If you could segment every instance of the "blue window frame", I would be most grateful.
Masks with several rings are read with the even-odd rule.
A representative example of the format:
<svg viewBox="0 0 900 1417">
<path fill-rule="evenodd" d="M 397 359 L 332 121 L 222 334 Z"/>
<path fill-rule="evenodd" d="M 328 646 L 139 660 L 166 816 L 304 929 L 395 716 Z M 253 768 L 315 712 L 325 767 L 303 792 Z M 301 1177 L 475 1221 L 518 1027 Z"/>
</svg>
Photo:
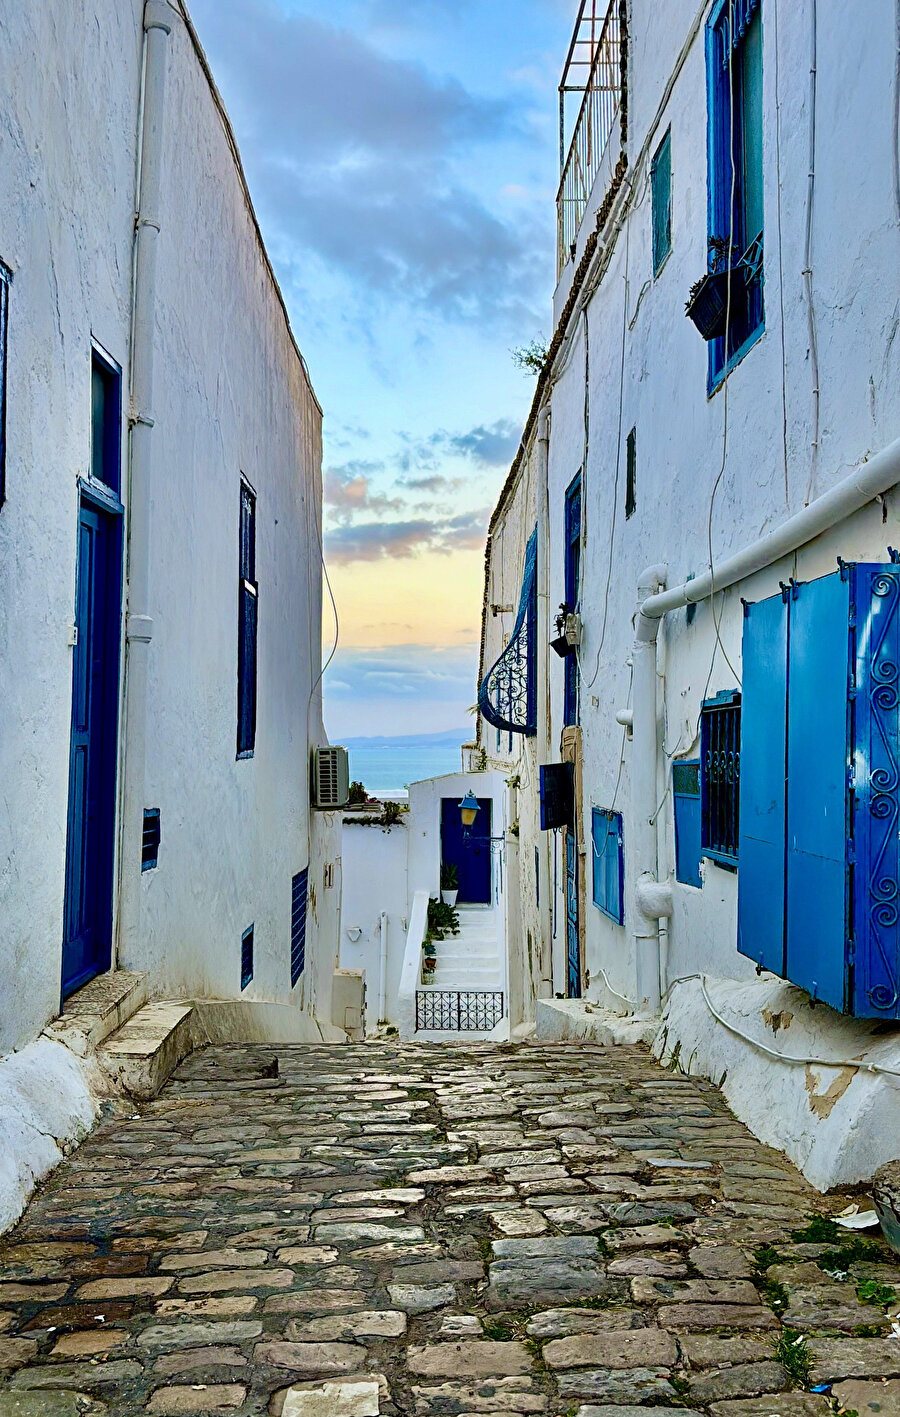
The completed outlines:
<svg viewBox="0 0 900 1417">
<path fill-rule="evenodd" d="M 701 819 L 700 760 L 675 762 L 672 771 L 672 785 L 674 813 L 676 865 L 676 878 L 679 882 L 699 888 L 703 885 L 700 872 L 701 850 Z"/>
<path fill-rule="evenodd" d="M 161 818 L 160 809 L 145 809 L 143 814 L 142 857 L 141 872 L 157 868 L 161 834 Z"/>
<path fill-rule="evenodd" d="M 257 663 L 258 585 L 256 579 L 256 495 L 246 480 L 242 479 L 240 493 L 239 553 L 238 698 L 237 757 L 250 758 L 254 753 L 257 712 Z"/>
<path fill-rule="evenodd" d="M 574 609 L 578 608 L 580 588 L 581 534 L 582 510 L 582 481 L 580 472 L 569 486 L 565 495 L 564 532 L 564 594 L 566 602 Z M 566 726 L 579 722 L 578 670 L 577 652 L 566 656 L 564 663 L 564 690 L 563 721 Z"/>
<path fill-rule="evenodd" d="M 760 0 L 717 0 L 707 25 L 706 44 L 708 121 L 708 234 L 711 252 L 718 252 L 721 270 L 731 266 L 729 328 L 727 334 L 709 342 L 709 390 L 714 392 L 727 372 L 742 358 L 764 329 L 763 270 L 762 12 Z"/>
<path fill-rule="evenodd" d="M 305 952 L 308 894 L 308 867 L 293 877 L 292 882 L 291 947 L 291 987 L 295 986 L 305 968 Z"/>
<path fill-rule="evenodd" d="M 620 925 L 624 923 L 624 862 L 622 817 L 620 813 L 595 807 L 592 811 L 593 898 L 593 902 L 601 912 Z"/>
<path fill-rule="evenodd" d="M 6 432 L 6 383 L 8 310 L 10 271 L 0 262 L 0 508 L 4 504 L 5 496 Z"/>
<path fill-rule="evenodd" d="M 738 862 L 741 725 L 741 694 L 735 691 L 724 691 L 701 705 L 701 854 L 724 866 L 734 869 Z"/>
<path fill-rule="evenodd" d="M 671 165 L 671 129 L 668 129 L 658 148 L 651 164 L 652 249 L 653 275 L 658 275 L 672 248 Z"/>
<path fill-rule="evenodd" d="M 94 482 L 102 484 L 118 495 L 121 489 L 121 371 L 94 347 L 91 362 L 91 477 Z"/>
<path fill-rule="evenodd" d="M 241 940 L 241 991 L 245 989 L 253 978 L 254 970 L 254 928 L 252 924 L 243 934 Z"/>
</svg>

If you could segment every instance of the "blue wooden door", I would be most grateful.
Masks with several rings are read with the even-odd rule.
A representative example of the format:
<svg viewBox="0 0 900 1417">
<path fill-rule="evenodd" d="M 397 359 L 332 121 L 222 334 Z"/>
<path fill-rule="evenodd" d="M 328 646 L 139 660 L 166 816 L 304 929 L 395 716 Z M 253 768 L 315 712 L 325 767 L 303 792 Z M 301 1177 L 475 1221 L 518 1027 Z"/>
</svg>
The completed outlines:
<svg viewBox="0 0 900 1417">
<path fill-rule="evenodd" d="M 848 700 L 850 631 L 850 584 L 844 576 L 838 574 L 795 586 L 790 606 L 788 683 L 786 872 L 787 878 L 786 940 L 786 977 L 837 1009 L 844 1009 L 848 929 L 847 910 L 847 788 L 849 763 Z"/>
<path fill-rule="evenodd" d="M 578 905 L 578 860 L 575 834 L 568 830 L 565 834 L 566 850 L 566 920 L 567 998 L 581 998 L 581 980 Z"/>
<path fill-rule="evenodd" d="M 62 981 L 62 996 L 66 996 L 111 965 L 113 876 L 117 750 L 121 545 L 119 518 L 84 501 L 80 507 L 76 583 L 76 643 L 74 647 Z"/>
<path fill-rule="evenodd" d="M 492 900 L 491 843 L 492 823 L 492 799 L 477 799 L 479 809 L 473 826 L 465 834 L 462 826 L 458 798 L 442 799 L 441 826 L 441 853 L 442 863 L 456 866 L 458 878 L 458 904 L 490 904 Z"/>
<path fill-rule="evenodd" d="M 567 488 L 565 506 L 565 543 L 564 576 L 565 600 L 573 609 L 577 609 L 580 595 L 580 568 L 582 501 L 581 475 L 579 474 Z M 577 724 L 579 717 L 578 668 L 577 655 L 573 653 L 564 659 L 564 725 Z"/>
<path fill-rule="evenodd" d="M 739 829 L 738 920 L 738 950 L 760 966 L 783 977 L 785 970 L 785 915 L 786 901 L 785 840 L 787 725 L 788 606 L 780 594 L 758 603 L 746 605 L 743 631 Z"/>
</svg>

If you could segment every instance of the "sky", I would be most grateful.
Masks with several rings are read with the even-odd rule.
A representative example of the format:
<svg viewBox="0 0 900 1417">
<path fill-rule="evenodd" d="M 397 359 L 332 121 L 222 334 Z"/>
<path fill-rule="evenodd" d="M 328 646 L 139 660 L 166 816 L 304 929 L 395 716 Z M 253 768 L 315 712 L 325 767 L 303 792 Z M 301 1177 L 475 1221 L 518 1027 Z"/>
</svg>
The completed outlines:
<svg viewBox="0 0 900 1417">
<path fill-rule="evenodd" d="M 339 614 L 339 647 L 323 683 L 329 736 L 425 733 L 466 727 L 475 698 L 485 535 L 489 514 L 516 451 L 535 383 L 515 366 L 510 350 L 549 335 L 555 249 L 554 200 L 558 176 L 557 84 L 576 10 L 573 0 L 220 0 L 190 0 L 191 12 L 234 126 L 262 230 L 324 413 L 325 554 Z M 325 650 L 334 639 L 326 596 Z"/>
</svg>

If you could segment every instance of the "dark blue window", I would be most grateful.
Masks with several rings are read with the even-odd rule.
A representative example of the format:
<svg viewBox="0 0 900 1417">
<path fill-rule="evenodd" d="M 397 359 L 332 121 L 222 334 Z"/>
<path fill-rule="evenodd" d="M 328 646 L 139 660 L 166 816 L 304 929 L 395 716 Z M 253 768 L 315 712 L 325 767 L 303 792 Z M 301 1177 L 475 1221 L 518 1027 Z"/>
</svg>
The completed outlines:
<svg viewBox="0 0 900 1417">
<path fill-rule="evenodd" d="M 594 807 L 592 811 L 593 902 L 604 914 L 619 924 L 624 924 L 624 868 L 622 816 L 618 813 Z"/>
<path fill-rule="evenodd" d="M 708 198 L 708 231 L 711 258 L 720 270 L 731 268 L 729 332 L 709 342 L 709 385 L 713 390 L 728 370 L 739 360 L 762 331 L 764 319 L 763 288 L 762 14 L 760 0 L 717 0 L 707 25 L 708 138 L 709 189 Z"/>
<path fill-rule="evenodd" d="M 241 941 L 241 990 L 245 989 L 252 979 L 254 972 L 254 927 L 250 926 L 243 934 Z"/>
<path fill-rule="evenodd" d="M 256 579 L 256 496 L 248 484 L 242 480 L 240 495 L 238 679 L 238 712 L 237 757 L 251 757 L 255 746 L 257 707 L 257 657 L 258 585 Z"/>
<path fill-rule="evenodd" d="M 292 882 L 291 951 L 291 986 L 295 986 L 305 968 L 305 951 L 308 898 L 308 867 L 293 877 Z"/>
<path fill-rule="evenodd" d="M 159 809 L 145 809 L 143 815 L 142 854 L 142 871 L 146 871 L 157 867 L 161 835 L 161 818 Z"/>
<path fill-rule="evenodd" d="M 572 609 L 577 609 L 580 591 L 582 495 L 581 475 L 579 474 L 570 485 L 566 492 L 564 525 L 565 545 L 565 600 Z M 579 715 L 578 672 L 577 653 L 571 653 L 564 659 L 564 706 L 563 721 L 565 725 L 577 724 Z"/>
<path fill-rule="evenodd" d="M 671 249 L 672 244 L 671 227 L 672 210 L 671 205 L 671 130 L 668 130 L 658 148 L 651 165 L 652 247 L 653 269 L 654 275 L 658 275 Z"/>
<path fill-rule="evenodd" d="M 8 305 L 10 273 L 7 268 L 0 263 L 0 507 L 5 499 L 6 428 L 6 384 Z"/>
<path fill-rule="evenodd" d="M 673 766 L 672 789 L 673 793 L 676 859 L 676 880 L 695 887 L 703 886 L 700 871 L 701 849 L 700 761 L 677 761 Z"/>
<path fill-rule="evenodd" d="M 626 444 L 626 490 L 625 511 L 626 519 L 630 519 L 636 511 L 636 429 L 632 428 L 627 437 Z"/>
<path fill-rule="evenodd" d="M 91 422 L 91 476 L 93 481 L 101 483 L 118 495 L 121 485 L 121 375 L 119 370 L 95 349 L 92 353 L 91 384 L 92 415 Z"/>
<path fill-rule="evenodd" d="M 741 722 L 740 693 L 726 691 L 701 705 L 701 854 L 725 866 L 735 868 L 738 859 Z"/>
</svg>

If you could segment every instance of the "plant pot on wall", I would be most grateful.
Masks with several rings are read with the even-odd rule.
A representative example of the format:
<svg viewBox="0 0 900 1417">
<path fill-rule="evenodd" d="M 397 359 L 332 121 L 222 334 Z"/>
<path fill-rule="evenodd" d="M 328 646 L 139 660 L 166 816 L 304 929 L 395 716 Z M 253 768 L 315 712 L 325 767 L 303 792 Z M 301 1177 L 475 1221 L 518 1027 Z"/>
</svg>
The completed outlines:
<svg viewBox="0 0 900 1417">
<path fill-rule="evenodd" d="M 441 889 L 441 899 L 444 904 L 451 907 L 455 906 L 457 901 L 458 893 L 458 889 Z"/>
<path fill-rule="evenodd" d="M 686 306 L 686 314 L 693 322 L 705 341 L 709 342 L 724 335 L 728 316 L 729 288 L 729 270 L 708 272 L 691 289 Z M 746 273 L 743 266 L 735 266 L 730 271 L 731 294 L 731 312 L 733 318 L 744 295 L 746 287 Z"/>
</svg>

